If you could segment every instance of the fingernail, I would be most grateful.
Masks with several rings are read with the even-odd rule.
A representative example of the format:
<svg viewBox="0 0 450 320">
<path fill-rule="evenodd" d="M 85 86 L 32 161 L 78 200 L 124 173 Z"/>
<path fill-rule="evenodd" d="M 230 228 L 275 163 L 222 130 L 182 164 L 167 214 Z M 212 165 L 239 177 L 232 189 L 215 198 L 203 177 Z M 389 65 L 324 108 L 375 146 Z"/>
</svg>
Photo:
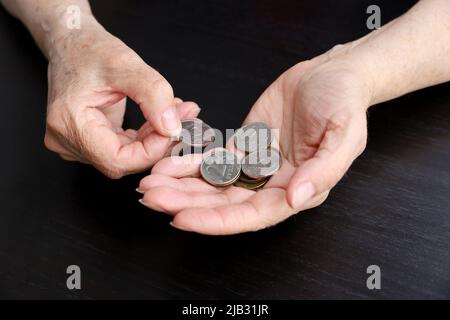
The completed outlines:
<svg viewBox="0 0 450 320">
<path fill-rule="evenodd" d="M 181 130 L 181 123 L 177 114 L 175 110 L 174 109 L 170 109 L 166 111 L 165 111 L 162 116 L 162 124 L 164 128 L 168 131 L 171 136 L 177 136 L 180 134 Z"/>
<path fill-rule="evenodd" d="M 293 206 L 295 209 L 299 209 L 303 206 L 305 202 L 312 198 L 315 193 L 315 189 L 313 184 L 310 182 L 304 182 L 298 186 L 294 192 L 293 199 Z"/>
<path fill-rule="evenodd" d="M 179 230 L 187 232 L 190 232 L 190 230 L 184 229 L 174 224 L 172 220 L 169 224 L 171 226 Z"/>
<path fill-rule="evenodd" d="M 136 190 L 136 192 L 143 194 L 145 193 L 144 190 L 143 190 L 139 188 L 134 189 Z"/>
<path fill-rule="evenodd" d="M 140 199 L 138 200 L 140 204 L 141 203 L 143 205 L 147 207 L 146 203 L 142 200 L 144 199 Z"/>
</svg>

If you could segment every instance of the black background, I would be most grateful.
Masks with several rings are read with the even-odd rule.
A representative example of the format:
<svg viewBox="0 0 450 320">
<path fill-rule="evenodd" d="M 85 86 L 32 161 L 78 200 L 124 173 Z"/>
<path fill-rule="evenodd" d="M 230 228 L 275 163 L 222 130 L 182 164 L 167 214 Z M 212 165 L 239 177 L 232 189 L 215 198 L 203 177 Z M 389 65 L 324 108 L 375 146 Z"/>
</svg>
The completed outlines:
<svg viewBox="0 0 450 320">
<path fill-rule="evenodd" d="M 297 299 L 304 298 L 450 298 L 450 86 L 446 84 L 417 92 L 373 108 L 369 114 L 369 140 L 367 150 L 355 163 L 322 206 L 291 218 L 276 227 L 261 232 L 225 237 L 210 237 L 182 232 L 169 227 L 169 217 L 146 209 L 137 202 L 139 195 L 134 190 L 145 173 L 115 181 L 109 180 L 89 166 L 63 161 L 43 147 L 46 100 L 46 62 L 21 24 L 0 8 L 0 87 L 2 112 L 0 130 L 0 298 L 167 298 L 186 299 L 209 298 Z M 221 129 L 238 127 L 258 95 L 280 74 L 291 65 L 324 52 L 336 44 L 346 42 L 366 34 L 367 5 L 377 4 L 381 7 L 383 24 L 406 11 L 415 1 L 316 0 L 288 1 L 119 1 L 91 1 L 94 13 L 105 27 L 123 40 L 170 81 L 177 96 L 197 101 L 202 108 L 201 118 L 213 126 Z M 82 291 L 69 291 L 66 287 L 66 267 L 72 264 L 80 265 L 82 272 Z M 382 272 L 382 289 L 371 291 L 366 288 L 366 267 L 379 264 Z M 142 121 L 136 106 L 129 104 L 128 125 L 136 128 Z"/>
</svg>

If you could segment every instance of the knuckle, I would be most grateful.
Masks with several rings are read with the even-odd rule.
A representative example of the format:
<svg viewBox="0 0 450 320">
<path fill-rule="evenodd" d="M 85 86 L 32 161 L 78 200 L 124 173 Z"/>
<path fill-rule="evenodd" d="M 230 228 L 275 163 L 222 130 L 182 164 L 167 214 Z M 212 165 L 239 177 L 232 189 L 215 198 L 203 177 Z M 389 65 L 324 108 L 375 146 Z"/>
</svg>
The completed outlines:
<svg viewBox="0 0 450 320">
<path fill-rule="evenodd" d="M 141 63 L 142 59 L 132 50 L 125 45 L 124 45 L 122 41 L 114 37 L 112 41 L 111 45 L 113 49 L 106 53 L 101 45 L 96 48 L 100 51 L 96 54 L 101 56 L 103 61 L 107 67 L 115 69 L 118 68 L 122 68 L 125 66 L 135 65 Z"/>
<path fill-rule="evenodd" d="M 355 158 L 356 158 L 362 154 L 365 149 L 367 145 L 368 139 L 368 134 L 367 130 L 366 119 L 364 118 L 360 125 L 359 131 L 358 138 L 356 142 L 356 151 Z"/>
<path fill-rule="evenodd" d="M 49 112 L 47 116 L 46 123 L 47 128 L 51 130 L 58 131 L 59 131 L 60 118 L 59 117 L 56 113 L 57 112 Z"/>
<path fill-rule="evenodd" d="M 129 52 L 120 52 L 116 55 L 111 55 L 107 60 L 107 64 L 111 67 L 115 69 L 119 68 L 123 68 L 123 66 L 132 65 L 138 64 L 140 61 L 141 63 L 140 58 L 136 55 Z"/>
<path fill-rule="evenodd" d="M 322 193 L 316 196 L 312 201 L 305 209 L 306 210 L 317 207 L 323 204 L 327 199 L 329 195 L 330 191 L 331 190 L 327 190 Z"/>
<path fill-rule="evenodd" d="M 160 94 L 165 95 L 173 95 L 173 89 L 172 87 L 167 80 L 160 75 L 158 75 L 152 80 L 151 85 L 151 89 Z"/>
<path fill-rule="evenodd" d="M 330 191 L 331 190 L 328 190 L 325 192 L 319 197 L 317 202 L 315 206 L 318 206 L 324 203 L 327 199 L 329 195 Z"/>
<path fill-rule="evenodd" d="M 367 145 L 367 133 L 365 136 L 361 138 L 361 140 L 359 144 L 358 150 L 357 157 L 361 155 L 364 151 Z"/>
<path fill-rule="evenodd" d="M 333 52 L 339 51 L 345 47 L 345 45 L 343 44 L 338 44 L 334 45 L 331 49 L 331 51 L 335 51 Z"/>
<path fill-rule="evenodd" d="M 44 146 L 49 150 L 55 152 L 57 152 L 57 145 L 53 138 L 47 133 L 46 133 L 44 137 Z"/>
<path fill-rule="evenodd" d="M 326 54 L 328 58 L 331 58 L 335 56 L 339 53 L 343 51 L 344 50 L 346 46 L 343 44 L 337 44 L 333 46 Z"/>
<path fill-rule="evenodd" d="M 125 171 L 122 169 L 115 166 L 111 166 L 109 167 L 105 167 L 100 169 L 101 172 L 106 176 L 111 179 L 112 179 L 116 180 L 121 178 L 125 175 Z"/>
<path fill-rule="evenodd" d="M 67 113 L 67 109 L 65 105 L 59 104 L 53 104 L 48 106 L 48 111 L 46 119 L 46 129 L 52 131 L 56 133 L 61 133 L 66 131 L 65 129 L 71 121 L 70 117 Z"/>
<path fill-rule="evenodd" d="M 121 172 L 113 170 L 106 170 L 102 172 L 109 178 L 115 180 L 119 179 L 123 177 L 123 174 Z"/>
<path fill-rule="evenodd" d="M 331 166 L 323 172 L 324 176 L 324 182 L 321 188 L 319 188 L 319 191 L 330 189 L 334 187 L 342 178 L 347 170 L 347 165 L 343 162 L 345 161 L 341 161 L 341 163 L 335 163 L 335 164 Z"/>
<path fill-rule="evenodd" d="M 334 175 L 332 175 L 333 179 L 332 180 L 334 183 L 335 184 L 343 177 L 350 165 L 350 163 L 348 163 L 345 161 L 341 161 L 341 162 L 336 164 L 334 167 Z"/>
<path fill-rule="evenodd" d="M 59 155 L 63 160 L 68 161 L 76 161 L 76 158 L 72 156 L 60 154 Z"/>
</svg>

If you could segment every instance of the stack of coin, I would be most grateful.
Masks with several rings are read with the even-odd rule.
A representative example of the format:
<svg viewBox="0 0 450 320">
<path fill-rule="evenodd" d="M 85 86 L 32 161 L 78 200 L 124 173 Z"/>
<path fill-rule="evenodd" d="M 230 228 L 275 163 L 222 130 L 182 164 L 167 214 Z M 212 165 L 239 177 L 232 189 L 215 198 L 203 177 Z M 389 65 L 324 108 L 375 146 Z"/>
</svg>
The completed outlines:
<svg viewBox="0 0 450 320">
<path fill-rule="evenodd" d="M 279 170 L 281 159 L 279 151 L 271 147 L 273 137 L 271 129 L 265 124 L 260 122 L 253 122 L 237 130 L 235 134 L 235 145 L 238 150 L 242 151 L 246 154 L 242 161 L 239 161 L 236 155 L 229 151 L 224 149 L 214 149 L 203 159 L 200 172 L 204 180 L 215 186 L 227 186 L 233 184 L 236 186 L 252 190 L 258 189 L 264 186 L 273 174 Z"/>
<path fill-rule="evenodd" d="M 274 137 L 271 130 L 265 123 L 259 122 L 253 122 L 237 130 L 235 134 L 235 147 L 246 154 L 241 163 L 242 173 L 239 178 L 233 185 L 252 190 L 258 189 L 264 186 L 270 178 L 273 175 L 280 169 L 281 159 L 279 151 L 271 146 Z"/>
</svg>

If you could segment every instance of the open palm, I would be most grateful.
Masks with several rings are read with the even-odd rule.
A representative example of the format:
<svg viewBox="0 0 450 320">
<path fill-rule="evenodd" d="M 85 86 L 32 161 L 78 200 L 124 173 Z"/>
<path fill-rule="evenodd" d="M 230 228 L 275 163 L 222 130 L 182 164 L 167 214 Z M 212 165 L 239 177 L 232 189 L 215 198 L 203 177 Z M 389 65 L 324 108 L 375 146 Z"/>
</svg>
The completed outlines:
<svg viewBox="0 0 450 320">
<path fill-rule="evenodd" d="M 347 66 L 330 63 L 321 59 L 316 59 L 295 65 L 279 77 L 261 96 L 254 105 L 244 123 L 257 122 L 264 122 L 273 129 L 279 129 L 278 146 L 282 156 L 282 166 L 263 188 L 257 191 L 248 190 L 233 186 L 222 188 L 211 186 L 200 178 L 198 161 L 174 161 L 170 158 L 161 159 L 154 167 L 151 174 L 141 181 L 139 189 L 145 192 L 142 203 L 150 208 L 174 215 L 173 226 L 184 230 L 207 234 L 230 234 L 258 230 L 275 224 L 300 211 L 317 206 L 325 200 L 331 188 L 339 181 L 353 161 L 364 150 L 367 134 L 365 112 L 369 102 L 366 86 L 359 76 Z M 198 158 L 202 155 L 187 155 L 186 158 Z"/>
</svg>

